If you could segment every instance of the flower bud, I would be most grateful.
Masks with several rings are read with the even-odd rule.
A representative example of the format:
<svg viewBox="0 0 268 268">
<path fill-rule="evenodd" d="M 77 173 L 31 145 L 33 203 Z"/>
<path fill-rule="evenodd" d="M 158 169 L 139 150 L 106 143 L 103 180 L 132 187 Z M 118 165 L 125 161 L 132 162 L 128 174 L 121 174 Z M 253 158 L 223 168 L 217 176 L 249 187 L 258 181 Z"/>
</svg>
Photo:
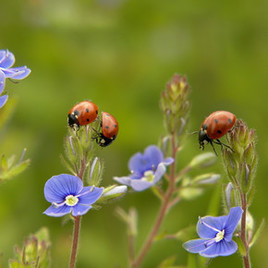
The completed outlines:
<svg viewBox="0 0 268 268">
<path fill-rule="evenodd" d="M 207 152 L 209 153 L 203 153 L 198 155 L 193 158 L 189 165 L 190 167 L 194 169 L 203 168 L 209 167 L 213 165 L 217 162 L 217 158 L 215 154 L 211 152 Z"/>
<path fill-rule="evenodd" d="M 103 166 L 98 157 L 95 157 L 95 158 L 92 163 L 91 166 L 89 174 L 88 181 L 89 185 L 96 185 L 96 186 L 100 185 L 101 179 L 102 181 L 102 176 Z"/>
<path fill-rule="evenodd" d="M 104 189 L 103 193 L 99 200 L 98 199 L 97 203 L 101 203 L 112 200 L 117 199 L 122 197 L 126 194 L 127 190 L 127 186 L 124 185 L 120 186 L 113 185 Z"/>
<path fill-rule="evenodd" d="M 192 183 L 195 184 L 203 185 L 206 184 L 213 184 L 217 182 L 219 180 L 221 176 L 220 174 L 208 173 L 207 174 L 203 174 L 196 177 L 192 180 Z"/>
</svg>

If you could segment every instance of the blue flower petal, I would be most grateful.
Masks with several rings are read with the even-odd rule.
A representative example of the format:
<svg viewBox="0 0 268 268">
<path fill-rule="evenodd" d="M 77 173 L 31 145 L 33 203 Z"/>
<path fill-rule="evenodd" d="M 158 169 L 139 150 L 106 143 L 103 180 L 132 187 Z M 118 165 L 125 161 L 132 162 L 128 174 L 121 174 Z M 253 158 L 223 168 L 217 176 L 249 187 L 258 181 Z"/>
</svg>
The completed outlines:
<svg viewBox="0 0 268 268">
<path fill-rule="evenodd" d="M 131 178 L 129 177 L 114 177 L 113 179 L 119 183 L 122 184 L 129 186 L 131 186 Z"/>
<path fill-rule="evenodd" d="M 197 228 L 197 232 L 200 238 L 206 239 L 215 238 L 217 233 L 225 228 L 225 224 L 228 217 L 229 216 L 225 216 L 215 217 L 208 216 L 206 217 L 202 217 L 198 222 Z"/>
<path fill-rule="evenodd" d="M 207 240 L 205 239 L 196 239 L 188 241 L 187 242 L 183 244 L 183 246 L 188 252 L 193 253 L 198 253 L 208 248 L 206 245 Z"/>
<path fill-rule="evenodd" d="M 169 165 L 173 163 L 174 161 L 175 160 L 171 157 L 169 157 L 165 159 L 164 158 L 163 163 L 168 166 Z"/>
<path fill-rule="evenodd" d="M 47 201 L 53 203 L 53 202 L 60 203 L 64 201 L 65 201 L 65 197 L 70 194 L 75 195 L 79 194 L 82 190 L 83 189 L 83 185 L 82 181 L 78 177 L 66 174 L 62 174 L 60 175 L 54 176 L 47 181 L 44 188 L 44 194 Z"/>
<path fill-rule="evenodd" d="M 15 58 L 13 54 L 14 53 L 12 53 L 7 50 L 5 50 L 3 54 L 3 51 L 0 55 L 0 68 L 7 68 L 11 67 L 14 63 L 15 62 Z"/>
<path fill-rule="evenodd" d="M 77 206 L 72 207 L 72 215 L 74 216 L 78 216 L 86 214 L 86 213 L 93 207 L 89 205 L 85 205 L 78 203 L 80 204 L 75 205 Z"/>
<path fill-rule="evenodd" d="M 151 187 L 154 184 L 151 182 L 149 182 L 145 180 L 141 179 L 142 180 L 132 180 L 131 183 L 131 187 L 132 187 L 134 191 L 142 191 L 147 189 Z"/>
<path fill-rule="evenodd" d="M 4 58 L 6 54 L 6 50 L 0 50 L 0 65 L 1 63 L 1 62 Z"/>
<path fill-rule="evenodd" d="M 10 79 L 20 80 L 26 78 L 31 72 L 31 70 L 25 66 L 21 66 L 23 67 L 19 67 L 6 69 L 1 70 L 4 72 L 6 78 L 12 78 Z"/>
<path fill-rule="evenodd" d="M 2 108 L 5 104 L 7 102 L 8 96 L 9 95 L 4 95 L 0 97 L 0 108 Z"/>
<path fill-rule="evenodd" d="M 161 162 L 158 166 L 156 171 L 154 175 L 154 184 L 158 182 L 162 177 L 165 173 L 166 171 L 166 166 L 162 163 Z"/>
<path fill-rule="evenodd" d="M 128 165 L 130 171 L 136 173 L 143 174 L 143 172 L 149 169 L 151 169 L 151 166 L 147 159 L 145 158 L 143 154 L 139 153 L 135 153 L 130 159 Z"/>
<path fill-rule="evenodd" d="M 5 75 L 0 68 L 0 95 L 1 95 L 5 87 Z"/>
<path fill-rule="evenodd" d="M 232 239 L 233 233 L 235 230 L 241 218 L 243 212 L 242 208 L 238 206 L 239 207 L 234 207 L 230 209 L 230 212 L 227 219 L 226 224 L 225 233 L 224 237 L 226 241 L 231 241 Z"/>
<path fill-rule="evenodd" d="M 212 258 L 220 256 L 228 256 L 234 254 L 237 250 L 237 244 L 233 241 L 226 242 L 224 239 L 219 242 L 215 243 L 211 246 L 205 250 L 199 253 L 200 255 L 208 258 Z"/>
<path fill-rule="evenodd" d="M 148 146 L 145 150 L 144 155 L 147 160 L 148 158 L 150 162 L 150 166 L 154 166 L 155 168 L 157 167 L 159 163 L 163 161 L 163 154 L 161 150 L 156 146 L 154 145 L 150 145 L 152 146 Z"/>
<path fill-rule="evenodd" d="M 45 214 L 49 216 L 56 217 L 60 217 L 62 216 L 70 213 L 72 208 L 71 206 L 64 205 L 60 207 L 58 207 L 56 208 L 55 206 L 51 205 L 47 210 L 42 213 Z"/>
<path fill-rule="evenodd" d="M 100 198 L 102 194 L 104 189 L 103 188 L 88 186 L 89 187 L 84 187 L 82 191 L 80 192 L 78 196 L 79 200 L 79 204 L 88 205 L 90 205 L 94 203 Z M 92 189 L 93 187 L 93 191 Z"/>
</svg>

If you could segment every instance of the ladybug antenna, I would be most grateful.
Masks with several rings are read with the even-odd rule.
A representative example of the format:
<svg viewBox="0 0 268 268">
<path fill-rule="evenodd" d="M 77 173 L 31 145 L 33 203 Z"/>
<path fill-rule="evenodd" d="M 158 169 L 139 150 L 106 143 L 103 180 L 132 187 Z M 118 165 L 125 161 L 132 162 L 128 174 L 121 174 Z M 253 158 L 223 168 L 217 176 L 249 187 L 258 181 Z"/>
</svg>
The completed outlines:
<svg viewBox="0 0 268 268">
<path fill-rule="evenodd" d="M 196 134 L 200 131 L 196 131 L 192 132 L 187 132 L 188 135 L 191 135 Z"/>
</svg>

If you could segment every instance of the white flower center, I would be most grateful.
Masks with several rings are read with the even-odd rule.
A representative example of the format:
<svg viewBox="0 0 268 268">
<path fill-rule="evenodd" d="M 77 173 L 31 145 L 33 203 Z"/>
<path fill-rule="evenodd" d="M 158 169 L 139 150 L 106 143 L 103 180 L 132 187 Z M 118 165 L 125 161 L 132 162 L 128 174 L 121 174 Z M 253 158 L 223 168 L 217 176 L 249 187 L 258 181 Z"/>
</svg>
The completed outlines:
<svg viewBox="0 0 268 268">
<path fill-rule="evenodd" d="M 79 201 L 78 197 L 71 195 L 67 195 L 69 196 L 66 196 L 65 200 L 65 204 L 68 206 L 75 206 L 78 202 Z"/>
<path fill-rule="evenodd" d="M 154 178 L 154 172 L 151 170 L 146 171 L 144 172 L 144 176 L 148 182 L 153 182 Z"/>
<path fill-rule="evenodd" d="M 224 237 L 224 235 L 225 231 L 223 230 L 221 231 L 219 231 L 216 236 L 215 241 L 217 242 L 221 241 Z"/>
</svg>

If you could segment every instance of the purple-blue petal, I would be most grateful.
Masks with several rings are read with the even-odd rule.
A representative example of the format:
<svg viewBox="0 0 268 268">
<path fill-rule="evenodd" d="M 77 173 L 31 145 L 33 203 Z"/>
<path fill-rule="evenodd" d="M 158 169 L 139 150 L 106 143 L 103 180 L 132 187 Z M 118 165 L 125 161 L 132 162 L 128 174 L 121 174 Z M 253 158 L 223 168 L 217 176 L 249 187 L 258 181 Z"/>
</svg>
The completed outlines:
<svg viewBox="0 0 268 268">
<path fill-rule="evenodd" d="M 131 187 L 132 187 L 134 191 L 142 191 L 147 189 L 151 187 L 154 183 L 150 182 L 149 182 L 145 180 L 139 179 L 141 180 L 132 180 L 131 183 Z"/>
<path fill-rule="evenodd" d="M 187 242 L 183 244 L 183 246 L 188 252 L 193 253 L 198 253 L 208 248 L 206 245 L 207 240 L 205 239 L 196 239 L 188 241 Z"/>
<path fill-rule="evenodd" d="M 26 78 L 31 72 L 31 70 L 25 66 L 21 66 L 23 67 L 19 67 L 6 69 L 1 70 L 4 72 L 6 78 L 12 78 L 10 79 L 20 80 Z"/>
<path fill-rule="evenodd" d="M 215 243 L 211 246 L 199 253 L 201 256 L 209 258 L 212 258 L 220 256 L 228 256 L 234 254 L 237 250 L 237 244 L 233 241 L 226 242 L 224 239 L 219 242 Z"/>
<path fill-rule="evenodd" d="M 156 168 L 159 164 L 159 163 L 163 161 L 163 154 L 161 150 L 156 146 L 154 145 L 150 145 L 145 149 L 144 156 L 147 160 L 148 158 L 150 162 L 150 166 L 154 166 Z"/>
<path fill-rule="evenodd" d="M 165 167 L 164 163 L 160 163 L 158 166 L 154 175 L 154 179 L 153 184 L 157 183 L 162 177 L 165 174 L 166 170 L 166 165 Z"/>
<path fill-rule="evenodd" d="M 72 207 L 65 205 L 56 208 L 55 206 L 51 205 L 47 210 L 42 213 L 45 214 L 49 216 L 56 217 L 60 217 L 70 213 L 72 208 Z"/>
<path fill-rule="evenodd" d="M 5 74 L 3 73 L 1 69 L 0 70 L 0 95 L 1 95 L 5 87 L 5 81 L 6 77 L 5 79 Z"/>
<path fill-rule="evenodd" d="M 228 216 L 224 216 L 216 217 L 206 216 L 208 217 L 203 217 L 198 221 L 197 228 L 197 232 L 200 238 L 206 239 L 215 238 L 218 232 L 223 230 L 225 226 L 225 222 L 226 222 Z"/>
<path fill-rule="evenodd" d="M 144 155 L 140 153 L 135 153 L 130 159 L 128 165 L 130 171 L 136 173 L 142 174 L 145 171 L 151 168 L 150 163 L 148 163 L 148 161 L 144 156 Z"/>
<path fill-rule="evenodd" d="M 131 186 L 131 178 L 126 176 L 124 177 L 114 177 L 113 179 L 119 183 L 122 184 L 129 186 Z"/>
<path fill-rule="evenodd" d="M 232 239 L 233 234 L 242 216 L 243 211 L 241 207 L 237 206 L 239 207 L 234 207 L 230 209 L 230 212 L 226 221 L 225 233 L 224 237 L 226 241 L 231 241 Z"/>
<path fill-rule="evenodd" d="M 85 187 L 84 187 L 82 191 L 78 194 L 79 202 L 78 204 L 89 205 L 93 204 L 94 203 L 100 198 L 102 194 L 104 189 L 103 188 L 89 186 Z"/>
<path fill-rule="evenodd" d="M 79 194 L 82 190 L 83 188 L 83 184 L 81 180 L 77 177 L 72 175 L 66 174 L 62 174 L 60 175 L 54 176 L 47 181 L 44 188 L 44 194 L 47 201 L 53 203 L 53 202 L 60 203 L 64 201 L 65 201 L 65 197 L 68 195 L 75 195 Z"/>
<path fill-rule="evenodd" d="M 1 51 L 0 58 L 0 68 L 7 68 L 11 67 L 14 63 L 15 62 L 15 58 L 13 54 L 14 53 L 9 52 L 8 50 L 4 50 L 4 52 Z"/>
<path fill-rule="evenodd" d="M 0 97 L 0 108 L 2 108 L 5 104 L 7 102 L 8 96 L 9 95 L 4 95 Z"/>
<path fill-rule="evenodd" d="M 171 157 L 167 157 L 169 158 L 165 158 L 163 161 L 164 164 L 168 166 L 169 165 L 171 165 L 174 161 L 175 160 Z"/>
<path fill-rule="evenodd" d="M 6 51 L 8 50 L 0 50 L 0 64 L 4 58 L 6 54 Z"/>
<path fill-rule="evenodd" d="M 72 207 L 72 215 L 74 216 L 78 216 L 86 214 L 86 213 L 93 207 L 89 205 L 77 204 L 76 206 Z"/>
</svg>

